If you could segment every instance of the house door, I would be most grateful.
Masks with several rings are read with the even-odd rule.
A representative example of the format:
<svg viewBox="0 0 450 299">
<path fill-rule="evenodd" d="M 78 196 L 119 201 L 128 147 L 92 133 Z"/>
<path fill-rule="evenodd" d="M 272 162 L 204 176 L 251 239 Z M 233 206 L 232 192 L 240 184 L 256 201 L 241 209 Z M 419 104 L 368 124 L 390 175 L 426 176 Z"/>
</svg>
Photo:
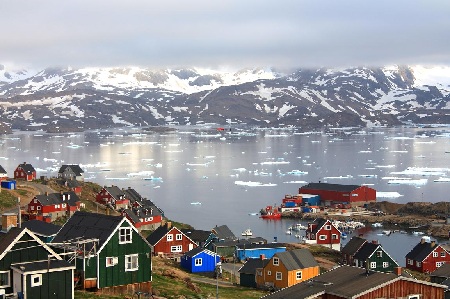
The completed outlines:
<svg viewBox="0 0 450 299">
<path fill-rule="evenodd" d="M 22 287 L 23 281 L 23 276 L 19 273 L 14 271 L 13 274 L 13 292 L 16 294 L 23 291 Z"/>
<path fill-rule="evenodd" d="M 188 251 L 192 250 L 193 248 L 193 244 L 191 243 L 189 243 L 188 247 Z"/>
</svg>

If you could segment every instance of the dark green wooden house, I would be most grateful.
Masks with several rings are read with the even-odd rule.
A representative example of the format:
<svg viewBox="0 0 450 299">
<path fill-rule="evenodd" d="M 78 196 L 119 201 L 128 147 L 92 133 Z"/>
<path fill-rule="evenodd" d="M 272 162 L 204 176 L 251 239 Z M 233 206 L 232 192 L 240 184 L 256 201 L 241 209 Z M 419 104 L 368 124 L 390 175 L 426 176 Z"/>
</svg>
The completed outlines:
<svg viewBox="0 0 450 299">
<path fill-rule="evenodd" d="M 251 259 L 247 260 L 243 266 L 238 270 L 239 274 L 239 282 L 240 286 L 247 287 L 256 288 L 257 286 L 256 281 L 257 269 L 261 269 L 265 267 L 269 261 L 269 259 L 255 258 L 256 259 Z"/>
<path fill-rule="evenodd" d="M 365 242 L 361 247 L 355 254 L 353 259 L 355 266 L 369 269 L 370 270 L 388 273 L 391 273 L 395 271 L 395 269 L 399 267 L 397 263 L 384 249 L 380 244 L 369 242 Z"/>
<path fill-rule="evenodd" d="M 103 293 L 126 294 L 131 294 L 138 291 L 145 292 L 151 292 L 151 282 L 152 278 L 151 265 L 151 246 L 142 236 L 126 217 L 118 216 L 112 216 L 78 211 L 72 216 L 53 239 L 52 243 L 56 246 L 67 251 L 73 250 L 76 254 L 72 259 L 83 288 L 90 289 L 96 289 Z"/>
<path fill-rule="evenodd" d="M 0 295 L 17 298 L 31 298 L 35 299 L 46 298 L 74 298 L 74 269 L 76 268 L 66 261 L 30 231 L 26 228 L 12 228 L 7 232 L 0 233 Z"/>
</svg>

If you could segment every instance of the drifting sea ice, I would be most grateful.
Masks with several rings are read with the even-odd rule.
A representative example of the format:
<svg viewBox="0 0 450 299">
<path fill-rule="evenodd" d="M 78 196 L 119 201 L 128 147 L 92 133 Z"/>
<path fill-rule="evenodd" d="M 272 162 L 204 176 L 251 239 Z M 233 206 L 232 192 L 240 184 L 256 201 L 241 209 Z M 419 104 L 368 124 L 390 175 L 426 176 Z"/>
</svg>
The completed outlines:
<svg viewBox="0 0 450 299">
<path fill-rule="evenodd" d="M 383 192 L 377 191 L 376 193 L 376 197 L 379 198 L 397 198 L 402 196 L 404 196 L 397 192 Z"/>
<path fill-rule="evenodd" d="M 289 184 L 307 184 L 307 182 L 305 181 L 286 181 L 288 182 L 284 182 L 282 183 Z"/>
<path fill-rule="evenodd" d="M 423 185 L 427 184 L 428 180 L 429 179 L 397 179 L 393 180 L 389 180 L 388 183 L 389 184 L 400 184 L 417 185 Z"/>
<path fill-rule="evenodd" d="M 399 172 L 391 172 L 391 174 L 397 174 L 412 175 L 431 176 L 431 175 L 436 176 L 445 176 L 445 173 L 450 171 L 450 169 L 448 168 L 438 168 L 418 167 L 409 167 L 403 171 Z"/>
<path fill-rule="evenodd" d="M 235 184 L 238 185 L 242 186 L 257 187 L 278 186 L 276 185 L 278 184 L 270 183 L 265 183 L 265 184 L 260 182 L 246 181 L 235 181 Z"/>
<path fill-rule="evenodd" d="M 127 175 L 128 177 L 141 176 L 152 176 L 154 173 L 154 171 L 139 171 L 141 172 L 136 172 L 128 173 Z"/>
</svg>

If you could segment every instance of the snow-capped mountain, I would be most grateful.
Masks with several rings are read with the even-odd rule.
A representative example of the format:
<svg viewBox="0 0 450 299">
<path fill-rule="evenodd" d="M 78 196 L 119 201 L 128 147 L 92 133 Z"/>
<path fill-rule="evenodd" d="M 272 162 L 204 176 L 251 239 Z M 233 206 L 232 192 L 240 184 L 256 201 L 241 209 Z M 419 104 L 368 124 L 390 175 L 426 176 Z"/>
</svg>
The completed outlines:
<svg viewBox="0 0 450 299">
<path fill-rule="evenodd" d="M 142 126 L 176 124 L 194 124 L 204 122 L 223 124 L 230 122 L 264 126 L 296 126 L 308 129 L 329 126 L 387 126 L 405 123 L 449 123 L 450 67 L 425 68 L 421 66 L 407 67 L 393 66 L 381 68 L 366 68 L 299 70 L 289 74 L 282 74 L 271 69 L 249 69 L 238 71 L 211 70 L 198 68 L 153 70 L 135 67 L 129 68 L 94 68 L 74 69 L 50 68 L 39 71 L 29 71 L 11 72 L 0 66 L 0 98 L 1 124 L 12 129 L 76 130 L 123 126 Z"/>
</svg>

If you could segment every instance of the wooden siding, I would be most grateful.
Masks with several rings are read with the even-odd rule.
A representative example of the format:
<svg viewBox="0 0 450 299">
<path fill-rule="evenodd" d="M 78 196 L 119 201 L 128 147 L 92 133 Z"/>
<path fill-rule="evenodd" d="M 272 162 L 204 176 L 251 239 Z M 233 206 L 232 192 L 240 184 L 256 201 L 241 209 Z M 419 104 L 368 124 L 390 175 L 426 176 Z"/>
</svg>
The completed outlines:
<svg viewBox="0 0 450 299">
<path fill-rule="evenodd" d="M 48 271 L 42 273 L 38 273 L 42 275 L 42 285 L 38 286 L 31 286 L 32 279 L 29 277 L 32 275 L 26 275 L 26 284 L 25 286 L 27 294 L 32 295 L 32 299 L 65 298 L 72 298 L 74 292 L 73 290 L 72 283 L 67 283 L 73 281 L 73 271 L 64 271 L 46 272 Z"/>
<path fill-rule="evenodd" d="M 99 268 L 98 286 L 101 288 L 145 282 L 151 281 L 151 249 L 149 246 L 139 234 L 132 229 L 132 243 L 119 244 L 119 230 L 113 235 L 107 244 L 100 253 L 98 258 Z M 125 271 L 125 255 L 130 255 L 133 254 L 138 254 L 138 270 L 134 271 Z M 117 257 L 117 265 L 106 267 L 106 257 Z M 122 227 L 130 227 L 128 223 L 124 222 Z"/>
<path fill-rule="evenodd" d="M 304 188 L 304 187 L 299 188 L 299 193 L 305 193 L 310 194 L 319 195 L 322 202 L 326 201 L 333 203 L 357 203 L 376 202 L 376 190 L 373 189 L 366 186 L 360 186 L 360 187 L 350 192 L 346 191 L 338 191 L 324 190 Z"/>
<path fill-rule="evenodd" d="M 436 270 L 437 269 L 436 264 L 436 262 L 450 263 L 450 254 L 446 251 L 440 245 L 436 245 L 436 248 L 422 261 L 418 261 L 421 262 L 420 266 L 417 266 L 417 261 L 413 261 L 413 265 L 408 264 L 408 259 L 406 259 L 406 268 L 424 273 L 430 273 Z M 437 252 L 438 253 L 438 257 L 433 257 L 433 252 Z M 441 252 L 445 252 L 445 256 L 441 256 Z"/>
<path fill-rule="evenodd" d="M 163 236 L 161 240 L 155 244 L 154 249 L 154 254 L 156 255 L 160 254 L 165 255 L 169 255 L 180 256 L 185 253 L 192 249 L 197 247 L 197 244 L 191 240 L 183 233 L 179 230 L 174 227 L 164 236 Z M 177 252 L 172 252 L 172 246 L 181 246 L 181 251 Z M 176 235 L 181 233 L 181 240 L 176 240 Z M 167 238 L 168 235 L 172 235 L 172 241 L 168 241 Z"/>
</svg>

